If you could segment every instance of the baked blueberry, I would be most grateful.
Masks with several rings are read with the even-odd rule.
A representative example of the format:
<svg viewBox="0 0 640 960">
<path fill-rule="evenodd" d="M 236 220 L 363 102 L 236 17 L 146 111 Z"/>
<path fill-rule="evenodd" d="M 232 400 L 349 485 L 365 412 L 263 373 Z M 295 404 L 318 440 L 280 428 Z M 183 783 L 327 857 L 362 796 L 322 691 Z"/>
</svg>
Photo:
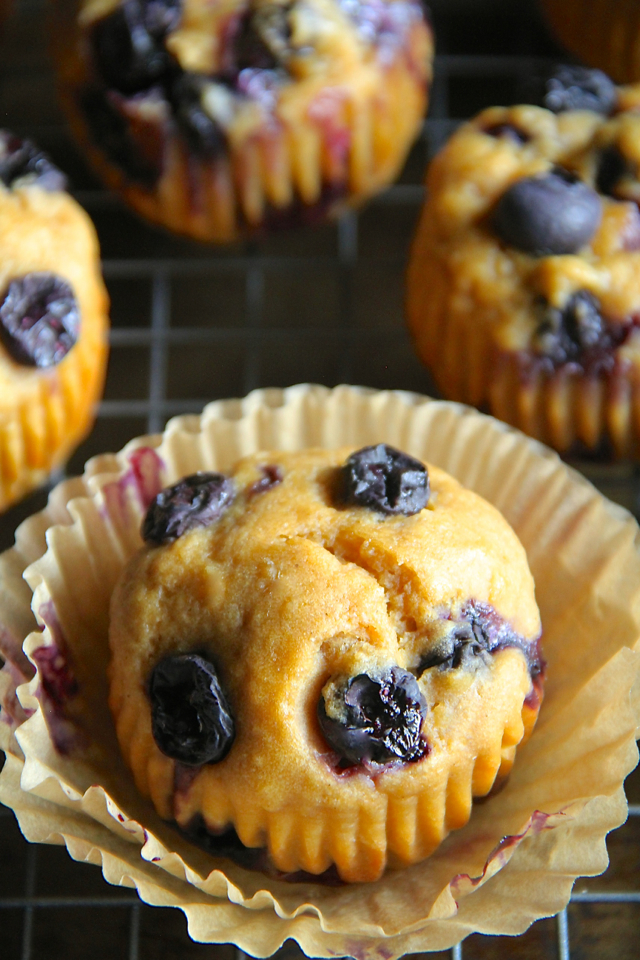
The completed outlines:
<svg viewBox="0 0 640 960">
<path fill-rule="evenodd" d="M 325 738 L 342 759 L 351 765 L 372 762 L 384 764 L 396 760 L 415 763 L 429 751 L 427 742 L 420 732 L 427 713 L 427 704 L 414 676 L 396 665 L 372 676 L 361 674 L 337 685 L 318 700 L 318 719 Z"/>
<path fill-rule="evenodd" d="M 236 72 L 246 69 L 274 70 L 285 65 L 292 52 L 291 39 L 291 26 L 289 20 L 291 4 L 273 4 L 251 10 L 240 22 L 239 28 L 232 45 L 233 66 Z"/>
<path fill-rule="evenodd" d="M 346 502 L 369 507 L 387 514 L 414 515 L 425 507 L 429 498 L 429 480 L 427 468 L 418 460 L 386 444 L 364 447 L 350 455 L 343 468 L 344 491 Z"/>
<path fill-rule="evenodd" d="M 163 489 L 151 504 L 144 519 L 141 532 L 144 541 L 156 545 L 161 545 L 172 541 L 194 529 L 207 526 L 216 521 L 231 504 L 234 494 L 234 486 L 228 478 L 219 473 L 201 472 L 185 477 L 174 485 Z"/>
<path fill-rule="evenodd" d="M 225 139 L 221 127 L 204 109 L 202 98 L 206 85 L 205 79 L 196 74 L 186 72 L 176 74 L 168 89 L 168 95 L 176 121 L 191 150 L 200 157 L 212 157 L 223 152 L 225 148 Z"/>
<path fill-rule="evenodd" d="M 617 145 L 613 144 L 603 150 L 600 155 L 596 177 L 596 187 L 602 193 L 613 197 L 624 198 L 618 196 L 617 188 L 620 181 L 631 173 L 630 166 Z"/>
<path fill-rule="evenodd" d="M 497 235 L 508 245 L 536 256 L 575 253 L 590 241 L 600 223 L 602 212 L 601 200 L 597 193 L 568 171 L 556 167 L 550 173 L 540 176 L 524 177 L 518 180 L 508 188 L 497 203 L 492 218 L 492 226 Z"/>
<path fill-rule="evenodd" d="M 177 0 L 127 0 L 115 10 L 96 24 L 93 35 L 93 46 L 97 72 L 108 86 L 125 94 L 131 94 L 147 89 L 159 80 L 170 66 L 171 59 L 162 42 L 167 32 L 178 25 L 181 14 L 181 6 Z"/>
<path fill-rule="evenodd" d="M 589 291 L 581 290 L 571 296 L 563 308 L 558 308 L 542 303 L 542 318 L 533 341 L 538 352 L 550 358 L 557 365 L 579 359 L 585 351 L 591 350 L 601 343 L 606 330 L 598 299 Z"/>
<path fill-rule="evenodd" d="M 520 145 L 527 143 L 530 139 L 530 136 L 512 123 L 504 122 L 493 124 L 484 128 L 484 132 L 488 135 L 500 140 L 500 138 L 510 140 L 514 143 Z"/>
<path fill-rule="evenodd" d="M 67 177 L 51 162 L 49 158 L 30 141 L 21 139 L 8 131 L 0 130 L 0 179 L 9 189 L 18 181 L 25 179 L 30 184 L 35 184 L 44 189 L 52 192 L 65 190 L 67 185 Z"/>
<path fill-rule="evenodd" d="M 166 755 L 186 765 L 193 766 L 219 762 L 229 752 L 235 736 L 234 720 L 213 664 L 198 654 L 168 656 L 154 667 L 149 682 L 153 736 L 160 750 Z"/>
<path fill-rule="evenodd" d="M 143 155 L 140 144 L 133 136 L 129 122 L 116 107 L 113 101 L 113 95 L 101 89 L 89 87 L 82 93 L 81 100 L 83 114 L 94 141 L 111 161 L 118 165 L 132 181 L 149 188 L 154 186 L 161 174 L 161 142 L 154 143 L 157 155 L 154 159 Z"/>
<path fill-rule="evenodd" d="M 544 106 L 556 114 L 571 110 L 589 110 L 606 116 L 614 111 L 617 101 L 617 90 L 612 80 L 601 70 L 568 64 L 559 66 L 545 82 L 542 100 Z"/>
<path fill-rule="evenodd" d="M 0 336 L 9 354 L 20 364 L 45 368 L 57 365 L 75 344 L 79 334 L 80 320 L 79 307 L 70 285 L 59 276 L 48 272 L 34 272 L 14 279 L 10 282 L 0 302 Z"/>
</svg>

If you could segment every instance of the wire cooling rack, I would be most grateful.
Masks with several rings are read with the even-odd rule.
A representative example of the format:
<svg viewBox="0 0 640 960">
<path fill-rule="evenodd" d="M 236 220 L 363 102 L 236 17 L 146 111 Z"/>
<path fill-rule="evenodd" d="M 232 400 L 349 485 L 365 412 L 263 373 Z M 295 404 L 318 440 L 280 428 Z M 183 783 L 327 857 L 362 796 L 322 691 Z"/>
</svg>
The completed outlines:
<svg viewBox="0 0 640 960">
<path fill-rule="evenodd" d="M 94 431 L 71 460 L 67 472 L 78 473 L 89 455 L 119 448 L 134 435 L 161 430 L 170 415 L 198 411 L 209 399 L 242 395 L 255 387 L 309 381 L 333 385 L 348 382 L 433 393 L 433 385 L 412 352 L 402 318 L 402 280 L 408 245 L 422 197 L 424 164 L 460 121 L 488 104 L 517 102 L 523 84 L 534 70 L 559 55 L 530 0 L 432 0 L 438 50 L 429 116 L 399 182 L 360 213 L 348 213 L 336 225 L 276 235 L 263 242 L 218 250 L 173 238 L 139 222 L 94 181 L 68 136 L 56 102 L 47 49 L 47 30 L 42 0 L 25 0 L 13 9 L 0 36 L 0 123 L 38 141 L 70 175 L 77 195 L 97 224 L 102 246 L 104 273 L 112 300 L 111 356 L 105 394 Z M 144 906 L 134 894 L 108 886 L 97 868 L 74 863 L 63 848 L 26 844 L 9 809 L 0 807 L 0 960 L 242 960 L 243 954 L 233 946 L 193 944 L 180 911 Z M 526 960 L 637 960 L 640 955 L 640 777 L 632 775 L 627 782 L 632 814 L 627 824 L 609 837 L 610 868 L 602 877 L 577 883 L 568 909 L 553 919 L 538 921 L 523 937 L 511 938 L 471 936 L 451 951 L 431 955 L 442 960 L 487 960 L 508 957 Z M 582 461 L 574 463 L 607 495 L 637 512 L 640 481 L 634 467 Z M 11 545 L 16 524 L 46 503 L 43 490 L 0 518 L 0 549 Z M 276 955 L 281 960 L 298 960 L 300 949 L 289 941 Z"/>
</svg>

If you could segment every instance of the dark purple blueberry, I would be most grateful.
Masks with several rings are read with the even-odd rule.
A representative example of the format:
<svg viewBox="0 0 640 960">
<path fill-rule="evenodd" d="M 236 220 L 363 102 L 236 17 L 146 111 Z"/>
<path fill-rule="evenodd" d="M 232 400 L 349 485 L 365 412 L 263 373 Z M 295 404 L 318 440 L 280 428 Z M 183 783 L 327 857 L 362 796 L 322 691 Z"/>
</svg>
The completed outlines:
<svg viewBox="0 0 640 960">
<path fill-rule="evenodd" d="M 239 21 L 238 28 L 232 43 L 232 72 L 239 72 L 245 69 L 275 70 L 285 65 L 292 52 L 291 43 L 291 28 L 289 20 L 291 4 L 274 4 L 251 10 Z"/>
<path fill-rule="evenodd" d="M 616 189 L 620 181 L 625 177 L 630 176 L 632 172 L 629 164 L 616 145 L 607 146 L 600 154 L 596 176 L 596 187 L 603 194 L 621 199 L 618 195 Z"/>
<path fill-rule="evenodd" d="M 577 360 L 587 351 L 595 348 L 602 342 L 606 329 L 598 299 L 590 291 L 582 290 L 573 294 L 562 309 L 542 303 L 542 318 L 536 332 L 534 342 L 537 351 L 551 358 L 555 365 Z"/>
<path fill-rule="evenodd" d="M 265 464 L 260 466 L 262 477 L 253 483 L 249 489 L 249 494 L 254 495 L 263 493 L 269 490 L 273 487 L 281 483 L 283 479 L 282 469 L 279 465 L 269 464 Z"/>
<path fill-rule="evenodd" d="M 602 71 L 577 65 L 560 65 L 546 81 L 542 101 L 545 107 L 555 113 L 559 113 L 572 110 L 587 110 L 605 115 L 611 114 L 617 105 L 617 90 L 612 80 Z"/>
<path fill-rule="evenodd" d="M 526 657 L 532 677 L 537 676 L 543 669 L 538 639 L 529 640 L 516 632 L 506 620 L 489 604 L 477 601 L 468 601 L 464 605 L 457 618 L 450 620 L 451 630 L 425 656 L 420 663 L 419 672 L 436 667 L 442 670 L 460 668 L 473 669 L 481 662 L 487 662 L 490 655 L 502 649 L 513 647 L 520 649 Z"/>
<path fill-rule="evenodd" d="M 426 506 L 429 498 L 429 480 L 427 468 L 418 460 L 386 444 L 379 444 L 360 449 L 349 456 L 343 467 L 344 491 L 346 502 L 368 507 L 389 514 L 410 516 L 417 513 Z"/>
<path fill-rule="evenodd" d="M 0 130 L 0 179 L 7 187 L 11 188 L 15 182 L 24 179 L 30 184 L 34 184 L 45 190 L 52 192 L 66 190 L 67 184 L 66 176 L 53 164 L 46 154 L 42 153 L 30 140 L 24 140 L 5 130 Z"/>
<path fill-rule="evenodd" d="M 218 123 L 204 110 L 202 96 L 207 82 L 205 78 L 193 73 L 183 73 L 176 76 L 169 89 L 168 94 L 174 116 L 191 150 L 200 156 L 210 157 L 225 151 L 224 133 Z"/>
<path fill-rule="evenodd" d="M 480 658 L 485 659 L 488 653 L 488 640 L 481 621 L 474 618 L 463 620 L 427 654 L 420 664 L 420 672 L 435 666 L 445 669 L 453 669 L 461 667 L 469 668 Z"/>
<path fill-rule="evenodd" d="M 494 124 L 484 128 L 484 133 L 498 139 L 507 139 L 518 145 L 522 145 L 526 143 L 531 139 L 529 135 L 513 124 L 509 122 L 503 122 Z"/>
<path fill-rule="evenodd" d="M 46 272 L 34 272 L 11 280 L 0 302 L 0 336 L 9 354 L 20 364 L 45 368 L 54 366 L 62 360 L 77 341 L 80 324 L 79 308 L 71 286 L 59 276 Z"/>
<path fill-rule="evenodd" d="M 93 45 L 97 71 L 107 86 L 125 94 L 130 94 L 148 89 L 162 77 L 173 61 L 164 47 L 163 41 L 166 34 L 177 26 L 181 17 L 181 3 L 177 0 L 126 0 L 117 9 L 96 24 L 93 34 Z"/>
<path fill-rule="evenodd" d="M 149 682 L 149 697 L 151 702 L 152 732 L 157 745 L 164 754 L 188 766 L 197 766 L 222 761 L 231 747 L 235 734 L 234 720 L 214 667 L 211 662 L 197 654 L 168 656 L 154 667 Z"/>
<path fill-rule="evenodd" d="M 339 690 L 341 703 L 336 705 L 341 719 L 335 719 L 328 714 L 324 696 L 320 697 L 318 704 L 318 718 L 323 734 L 330 745 L 345 762 L 352 764 L 372 762 L 383 764 L 396 760 L 411 762 L 419 761 L 429 750 L 427 742 L 420 732 L 427 713 L 427 704 L 414 676 L 400 667 L 393 666 L 374 676 L 362 674 L 347 680 Z"/>
<path fill-rule="evenodd" d="M 230 479 L 219 473 L 200 472 L 186 477 L 174 485 L 163 489 L 156 497 L 149 507 L 142 525 L 142 537 L 147 542 L 156 545 L 160 545 L 171 542 L 192 530 L 210 525 L 217 520 L 231 504 L 234 494 L 234 486 Z"/>
<path fill-rule="evenodd" d="M 161 175 L 161 166 L 143 155 L 131 132 L 126 118 L 117 110 L 108 92 L 93 88 L 84 91 L 81 100 L 81 106 L 93 141 L 98 148 L 103 151 L 107 158 L 121 169 L 129 179 L 148 188 L 153 188 Z"/>
<path fill-rule="evenodd" d="M 602 214 L 602 204 L 598 194 L 572 174 L 559 167 L 542 176 L 526 177 L 518 180 L 507 189 L 498 202 L 492 217 L 492 226 L 499 238 L 512 247 L 536 256 L 574 253 L 590 241 L 599 225 Z"/>
</svg>

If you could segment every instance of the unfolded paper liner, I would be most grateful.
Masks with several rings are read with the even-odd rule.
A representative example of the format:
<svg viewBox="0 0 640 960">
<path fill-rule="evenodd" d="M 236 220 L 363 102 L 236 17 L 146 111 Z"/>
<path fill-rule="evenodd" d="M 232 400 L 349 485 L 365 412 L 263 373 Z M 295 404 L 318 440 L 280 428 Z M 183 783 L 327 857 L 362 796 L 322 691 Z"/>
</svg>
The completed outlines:
<svg viewBox="0 0 640 960">
<path fill-rule="evenodd" d="M 183 908 L 194 940 L 232 943 L 257 956 L 267 956 L 292 936 L 308 955 L 394 958 L 408 952 L 446 949 L 471 932 L 516 934 L 565 906 L 575 877 L 600 873 L 607 865 L 605 834 L 625 820 L 627 808 L 621 783 L 638 760 L 635 739 L 640 719 L 640 554 L 637 524 L 627 512 L 612 504 L 548 450 L 502 424 L 462 406 L 408 394 L 343 387 L 333 390 L 303 385 L 285 390 L 256 391 L 244 400 L 210 404 L 202 415 L 173 419 L 162 436 L 138 438 L 119 453 L 91 460 L 83 477 L 57 487 L 46 510 L 19 528 L 16 547 L 0 557 L 0 648 L 12 665 L 0 674 L 0 697 L 4 707 L 1 743 L 10 755 L 0 778 L 0 799 L 14 808 L 27 839 L 65 843 L 74 858 L 100 863 L 109 882 L 136 886 L 144 900 Z M 261 449 L 356 445 L 387 441 L 445 469 L 496 505 L 514 527 L 527 550 L 541 608 L 548 673 L 546 696 L 535 733 L 519 754 L 508 785 L 489 801 L 476 804 L 468 826 L 452 834 L 428 860 L 403 870 L 390 870 L 375 884 L 334 887 L 317 883 L 288 883 L 207 854 L 183 840 L 136 791 L 119 754 L 106 699 L 108 603 L 115 581 L 127 558 L 140 546 L 139 526 L 145 507 L 161 487 L 196 469 L 228 469 L 240 456 Z M 20 654 L 20 642 L 30 629 L 24 647 L 39 673 L 15 690 L 32 669 Z M 22 570 L 31 589 L 38 630 L 27 607 L 30 592 L 21 579 Z"/>
</svg>

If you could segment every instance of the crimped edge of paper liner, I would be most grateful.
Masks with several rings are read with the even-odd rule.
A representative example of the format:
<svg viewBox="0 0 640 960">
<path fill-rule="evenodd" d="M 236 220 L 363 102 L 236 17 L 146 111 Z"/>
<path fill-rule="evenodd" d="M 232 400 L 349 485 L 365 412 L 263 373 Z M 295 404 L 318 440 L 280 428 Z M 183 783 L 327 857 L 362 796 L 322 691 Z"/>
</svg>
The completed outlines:
<svg viewBox="0 0 640 960">
<path fill-rule="evenodd" d="M 540 831 L 545 815 L 533 809 L 517 823 L 520 834 L 529 826 L 526 843 L 509 843 L 481 862 L 490 865 L 472 874 L 480 880 L 470 882 L 458 873 L 436 899 L 429 914 L 396 929 L 352 919 L 357 900 L 369 891 L 375 904 L 381 885 L 343 888 L 338 895 L 346 909 L 331 916 L 325 889 L 313 884 L 293 886 L 261 879 L 262 890 L 256 888 L 256 874 L 249 875 L 255 892 L 245 900 L 235 880 L 248 878 L 248 871 L 228 869 L 229 878 L 215 870 L 205 882 L 210 892 L 221 893 L 219 882 L 223 878 L 229 899 L 243 901 L 246 915 L 257 913 L 268 927 L 286 920 L 287 932 L 281 937 L 294 936 L 308 953 L 327 956 L 344 954 L 363 955 L 397 956 L 411 949 L 406 938 L 418 935 L 419 949 L 442 949 L 474 930 L 487 933 L 522 932 L 536 917 L 551 914 L 565 905 L 574 877 L 599 872 L 605 868 L 604 833 L 624 820 L 626 807 L 620 797 L 620 784 L 637 760 L 634 736 L 638 720 L 637 702 L 632 712 L 628 694 L 637 671 L 637 657 L 625 646 L 590 681 L 598 680 L 590 703 L 597 716 L 603 692 L 617 689 L 621 729 L 620 742 L 608 751 L 616 758 L 614 777 L 599 777 L 598 793 L 608 794 L 609 825 L 576 849 L 574 843 L 587 808 L 596 800 L 579 794 L 555 809 L 572 840 L 569 846 L 573 870 L 554 875 L 559 861 L 554 851 L 553 869 L 537 867 L 534 884 L 536 907 L 521 893 L 511 902 L 509 892 L 501 892 L 500 899 L 510 903 L 509 915 L 485 905 L 470 928 L 463 925 L 461 910 L 468 914 L 467 901 L 477 902 L 481 890 L 493 889 L 504 869 L 482 885 L 517 849 L 516 860 L 525 865 L 523 850 L 547 850 L 549 837 L 559 838 L 566 830 Z M 564 519 L 570 528 L 594 507 L 615 522 L 628 548 L 630 537 L 637 563 L 637 527 L 629 514 L 604 500 L 586 481 L 560 464 L 554 454 L 495 421 L 455 404 L 432 401 L 416 395 L 342 387 L 332 391 L 303 385 L 285 390 L 256 391 L 243 401 L 220 401 L 207 407 L 202 417 L 179 417 L 167 426 L 163 455 L 170 449 L 176 474 L 190 472 L 196 465 L 224 467 L 248 450 L 277 446 L 278 422 L 297 410 L 296 428 L 279 437 L 289 449 L 309 445 L 334 446 L 388 439 L 420 455 L 418 440 L 428 433 L 430 459 L 454 473 L 474 433 L 476 441 L 476 457 L 465 468 L 465 482 L 479 489 L 491 474 L 496 447 L 506 444 L 517 462 L 506 485 L 500 478 L 500 497 L 509 502 L 511 485 L 524 481 L 532 457 L 544 476 L 557 471 L 579 499 Z M 87 807 L 101 823 L 106 809 L 109 826 L 117 832 L 138 831 L 138 842 L 146 840 L 141 828 L 130 821 L 122 827 L 114 819 L 118 807 L 104 798 L 102 813 L 96 809 L 95 788 L 83 794 L 38 760 L 28 749 L 29 732 L 46 733 L 40 710 L 19 731 L 29 761 L 22 772 L 23 787 L 55 799 L 58 804 Z M 117 456 L 109 455 L 91 460 L 81 484 L 73 490 L 62 523 L 83 513 L 73 496 L 85 489 L 94 495 L 126 470 L 132 453 L 142 447 L 160 448 L 161 436 L 134 440 Z M 143 857 L 160 856 L 162 865 L 202 885 L 202 874 L 181 862 L 148 832 Z M 464 842 L 492 808 L 489 804 L 476 808 L 470 826 L 456 833 L 439 851 Z M 223 934 L 199 915 L 198 923 L 189 928 L 195 939 L 229 940 L 228 930 Z M 247 940 L 247 933 L 239 928 L 231 939 L 261 956 L 273 949 L 273 941 Z M 388 872 L 414 884 L 412 893 L 421 888 L 421 873 L 431 860 L 404 871 Z M 38 584 L 40 562 L 29 570 L 29 580 L 42 600 L 42 583 Z M 27 650 L 46 641 L 46 631 L 32 635 Z M 310 937 L 308 911 L 317 916 L 316 936 Z M 436 931 L 435 924 L 446 924 L 446 943 Z M 516 764 L 516 772 L 537 769 L 530 764 Z M 209 461 L 224 450 L 226 464 Z M 452 450 L 452 429 L 458 434 L 457 450 Z M 24 691 L 23 704 L 29 706 L 29 691 Z M 32 695 L 37 687 L 37 679 L 28 686 Z M 541 739 L 534 735 L 527 751 Z M 633 639 L 637 642 L 638 609 Z M 549 485 L 558 499 L 557 483 Z M 457 917 L 453 893 L 459 901 Z M 207 447 L 209 459 L 203 457 L 203 447 Z M 191 864 L 199 859 L 188 855 Z M 465 895 L 475 888 L 473 898 Z M 336 951 L 336 937 L 342 944 Z M 147 826 L 152 818 L 142 818 Z M 531 894 L 531 875 L 527 885 Z"/>
</svg>

